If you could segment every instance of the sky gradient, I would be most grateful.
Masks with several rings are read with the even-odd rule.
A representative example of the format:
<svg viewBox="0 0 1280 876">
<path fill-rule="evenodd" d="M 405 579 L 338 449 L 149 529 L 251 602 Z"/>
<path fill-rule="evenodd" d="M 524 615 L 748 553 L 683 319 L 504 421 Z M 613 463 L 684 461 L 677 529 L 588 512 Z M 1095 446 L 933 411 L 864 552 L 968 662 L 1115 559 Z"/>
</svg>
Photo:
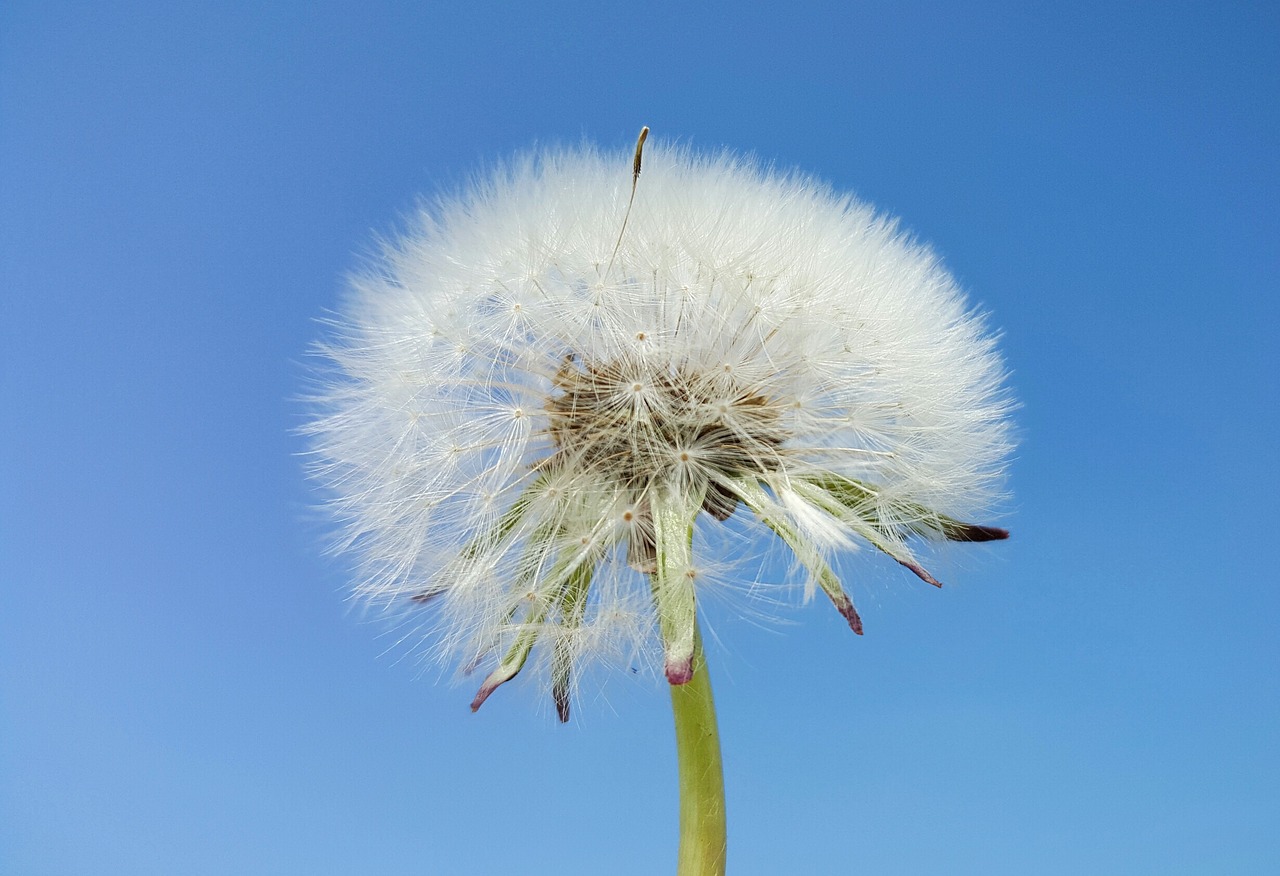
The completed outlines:
<svg viewBox="0 0 1280 876">
<path fill-rule="evenodd" d="M 859 3 L 650 5 L 341 3 L 7 3 L 0 7 L 0 604 L 0 872 L 29 876 L 171 874 L 668 873 L 674 860 L 677 798 L 668 697 L 654 673 L 620 673 L 563 728 L 532 687 L 511 683 L 472 716 L 471 687 L 413 659 L 346 598 L 347 565 L 321 553 L 329 529 L 301 467 L 309 350 L 351 271 L 426 198 L 454 191 L 494 162 L 531 145 L 592 143 L 629 150 L 639 128 L 701 149 L 729 147 L 820 178 L 891 213 L 936 249 L 1000 332 L 1019 408 L 1005 543 L 948 552 L 940 592 L 874 559 L 850 586 L 867 628 L 855 639 L 828 605 L 795 606 L 768 623 L 713 606 L 711 658 L 724 742 L 731 874 L 1271 874 L 1280 871 L 1280 593 L 1268 554 L 1277 534 L 1280 332 L 1280 10 L 1268 3 L 1009 4 Z"/>
</svg>

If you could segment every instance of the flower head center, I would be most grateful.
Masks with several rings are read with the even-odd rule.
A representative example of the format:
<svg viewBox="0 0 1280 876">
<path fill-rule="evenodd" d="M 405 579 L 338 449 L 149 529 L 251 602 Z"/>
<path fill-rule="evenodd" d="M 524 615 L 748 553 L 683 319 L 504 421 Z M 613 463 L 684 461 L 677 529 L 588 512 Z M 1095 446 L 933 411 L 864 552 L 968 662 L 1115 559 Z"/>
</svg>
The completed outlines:
<svg viewBox="0 0 1280 876">
<path fill-rule="evenodd" d="M 554 452 L 540 464 L 547 469 L 584 472 L 603 479 L 629 496 L 642 497 L 655 485 L 667 483 L 708 494 L 704 509 L 721 519 L 727 518 L 737 503 L 717 486 L 744 475 L 766 473 L 778 469 L 780 449 L 787 436 L 782 424 L 781 406 L 748 386 L 740 385 L 721 370 L 705 371 L 689 366 L 657 365 L 632 361 L 580 362 L 569 356 L 554 379 L 555 390 L 545 403 Z"/>
</svg>

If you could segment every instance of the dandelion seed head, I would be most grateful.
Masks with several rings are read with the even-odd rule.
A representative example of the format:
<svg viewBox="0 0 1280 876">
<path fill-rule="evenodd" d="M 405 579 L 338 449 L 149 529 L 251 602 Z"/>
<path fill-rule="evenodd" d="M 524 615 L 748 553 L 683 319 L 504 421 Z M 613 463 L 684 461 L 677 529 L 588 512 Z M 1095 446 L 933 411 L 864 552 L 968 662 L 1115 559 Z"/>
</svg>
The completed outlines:
<svg viewBox="0 0 1280 876">
<path fill-rule="evenodd" d="M 389 608 L 432 613 L 424 645 L 434 657 L 465 667 L 498 666 L 495 685 L 519 670 L 533 647 L 563 697 L 575 669 L 596 658 L 630 661 L 653 642 L 663 618 L 649 591 L 659 566 L 654 508 L 673 495 L 695 497 L 696 529 L 743 518 L 765 539 L 780 538 L 839 605 L 825 561 L 868 543 L 924 577 L 913 553 L 923 539 L 981 540 L 1001 531 L 958 523 L 989 511 L 1001 490 L 1001 470 L 1010 446 L 1003 368 L 990 335 L 938 258 L 870 208 L 802 176 L 777 174 L 729 154 L 706 156 L 651 143 L 623 234 L 631 192 L 630 157 L 586 149 L 535 154 L 507 165 L 453 200 L 424 213 L 352 285 L 344 311 L 322 353 L 330 362 L 311 427 L 314 472 L 344 528 L 340 546 L 358 557 L 356 595 Z M 700 556 L 683 570 L 694 594 L 718 557 Z"/>
</svg>

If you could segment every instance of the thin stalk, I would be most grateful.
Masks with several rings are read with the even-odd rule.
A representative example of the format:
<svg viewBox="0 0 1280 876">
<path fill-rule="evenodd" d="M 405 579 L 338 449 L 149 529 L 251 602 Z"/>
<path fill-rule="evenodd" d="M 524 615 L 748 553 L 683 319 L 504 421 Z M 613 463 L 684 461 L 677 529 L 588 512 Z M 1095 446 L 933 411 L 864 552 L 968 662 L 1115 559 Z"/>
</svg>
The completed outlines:
<svg viewBox="0 0 1280 876">
<path fill-rule="evenodd" d="M 703 653 L 701 638 L 695 627 L 693 676 L 687 683 L 669 686 L 675 723 L 680 793 L 680 835 L 677 876 L 721 876 L 725 873 L 727 849 L 723 775 L 717 723 L 710 679 Z"/>
</svg>

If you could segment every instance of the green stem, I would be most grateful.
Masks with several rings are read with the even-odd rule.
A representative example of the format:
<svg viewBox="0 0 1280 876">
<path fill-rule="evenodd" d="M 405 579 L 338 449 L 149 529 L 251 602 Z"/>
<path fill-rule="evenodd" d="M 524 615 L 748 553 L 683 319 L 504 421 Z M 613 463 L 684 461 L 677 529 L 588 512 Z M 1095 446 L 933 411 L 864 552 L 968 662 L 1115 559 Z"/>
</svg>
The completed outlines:
<svg viewBox="0 0 1280 876">
<path fill-rule="evenodd" d="M 670 687 L 676 734 L 680 796 L 680 836 L 677 876 L 722 876 L 725 872 L 727 848 L 723 774 L 716 717 L 711 685 L 700 637 L 695 628 L 693 675 L 687 683 Z"/>
</svg>

